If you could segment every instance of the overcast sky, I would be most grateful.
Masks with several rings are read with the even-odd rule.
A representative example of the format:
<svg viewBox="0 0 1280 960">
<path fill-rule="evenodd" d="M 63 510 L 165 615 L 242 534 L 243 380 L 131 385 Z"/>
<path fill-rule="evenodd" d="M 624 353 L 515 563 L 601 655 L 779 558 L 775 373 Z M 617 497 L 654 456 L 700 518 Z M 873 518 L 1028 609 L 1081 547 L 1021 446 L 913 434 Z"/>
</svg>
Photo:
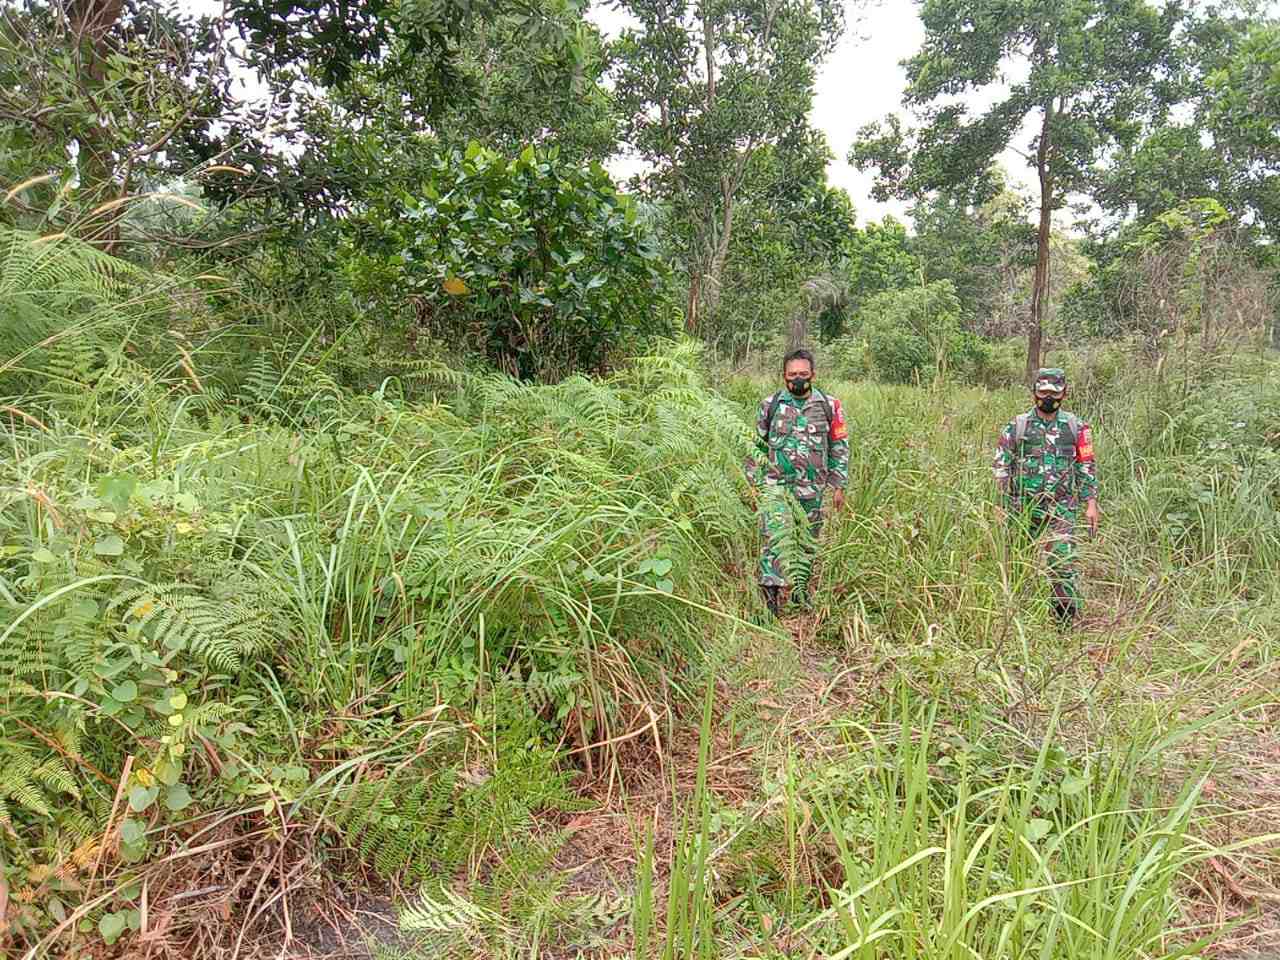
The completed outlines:
<svg viewBox="0 0 1280 960">
<path fill-rule="evenodd" d="M 877 203 L 870 196 L 872 176 L 856 171 L 844 161 L 855 134 L 861 126 L 895 112 L 902 114 L 900 100 L 907 79 L 899 62 L 915 53 L 923 41 L 923 28 L 912 0 L 871 0 L 870 9 L 849 7 L 849 29 L 819 74 L 811 123 L 825 134 L 834 156 L 828 171 L 830 183 L 847 190 L 857 209 L 859 221 L 878 220 L 887 213 L 906 221 L 905 205 L 899 202 Z M 615 35 L 629 20 L 612 5 L 594 0 L 589 17 L 609 36 Z M 1010 173 L 1011 185 L 1030 193 L 1033 181 L 1025 159 L 1012 149 L 998 159 Z M 193 9 L 212 14 L 221 9 L 221 0 L 178 0 Z M 635 171 L 635 162 L 621 157 L 610 165 L 616 177 L 625 178 Z M 982 110 L 997 98 L 1000 91 L 992 91 L 986 96 L 964 98 L 972 110 Z M 1034 122 L 1030 117 L 1014 141 L 1017 147 L 1026 147 L 1032 138 Z M 1272 16 L 1280 13 L 1280 0 L 1272 0 L 1264 5 Z"/>
<path fill-rule="evenodd" d="M 879 220 L 888 213 L 906 222 L 906 205 L 896 200 L 878 204 L 870 195 L 873 176 L 856 171 L 844 160 L 859 127 L 895 112 L 906 118 L 900 103 L 907 79 L 899 62 L 917 52 L 925 36 L 915 3 L 905 0 L 873 0 L 869 10 L 849 3 L 847 31 L 819 74 L 811 123 L 825 134 L 835 157 L 827 170 L 830 184 L 846 189 L 853 201 L 860 221 Z M 588 16 L 610 38 L 626 25 L 629 18 L 611 5 L 596 2 Z M 999 159 L 1010 172 L 1012 185 L 1030 189 L 1025 161 L 1011 150 Z M 621 157 L 610 165 L 615 175 L 624 178 L 635 172 L 635 162 Z M 982 98 L 964 98 L 974 110 L 995 100 L 995 94 Z M 1020 147 L 1031 139 L 1030 124 L 1018 139 Z"/>
<path fill-rule="evenodd" d="M 914 5 L 903 0 L 890 0 L 865 12 L 862 23 L 853 23 L 820 75 L 811 122 L 825 133 L 835 158 L 827 173 L 832 185 L 845 188 L 856 205 L 860 221 L 879 220 L 886 212 L 906 220 L 903 204 L 895 201 L 878 205 L 870 196 L 872 176 L 858 172 L 844 161 L 856 131 L 865 124 L 900 110 L 900 98 L 906 84 L 905 72 L 898 62 L 914 54 L 922 44 L 924 31 Z"/>
</svg>

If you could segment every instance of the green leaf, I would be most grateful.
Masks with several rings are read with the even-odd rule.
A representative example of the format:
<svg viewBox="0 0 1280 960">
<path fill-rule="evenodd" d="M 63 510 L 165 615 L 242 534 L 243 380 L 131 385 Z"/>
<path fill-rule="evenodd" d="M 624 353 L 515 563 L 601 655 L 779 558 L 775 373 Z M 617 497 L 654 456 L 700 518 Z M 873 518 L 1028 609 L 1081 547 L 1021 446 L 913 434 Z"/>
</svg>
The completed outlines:
<svg viewBox="0 0 1280 960">
<path fill-rule="evenodd" d="M 172 787 L 177 784 L 181 774 L 181 769 L 179 765 L 167 759 L 162 759 L 153 765 L 153 772 L 157 780 L 166 786 Z"/>
<path fill-rule="evenodd" d="M 133 845 L 141 842 L 145 834 L 145 824 L 138 820 L 133 818 L 125 818 L 121 825 L 121 838 L 124 843 Z"/>
<path fill-rule="evenodd" d="M 98 483 L 97 492 L 102 499 L 115 506 L 118 512 L 122 513 L 127 509 L 129 501 L 137 487 L 137 481 L 133 477 L 121 474 L 103 477 Z"/>
<path fill-rule="evenodd" d="M 1025 829 L 1025 835 L 1027 839 L 1033 842 L 1039 841 L 1049 834 L 1052 828 L 1052 824 L 1048 819 L 1036 818 L 1028 822 Z"/>
<path fill-rule="evenodd" d="M 127 923 L 125 913 L 105 913 L 98 923 L 98 931 L 107 945 L 113 944 L 125 930 Z"/>
<path fill-rule="evenodd" d="M 137 698 L 138 692 L 137 686 L 135 682 L 131 680 L 125 680 L 114 688 L 111 693 L 111 696 L 122 704 L 131 702 Z"/>
<path fill-rule="evenodd" d="M 169 788 L 166 794 L 165 801 L 165 805 L 170 811 L 177 812 L 183 810 L 190 804 L 192 799 L 186 786 L 179 783 Z"/>
<path fill-rule="evenodd" d="M 44 547 L 40 547 L 35 550 L 32 555 L 32 561 L 44 564 L 56 562 L 57 558 L 51 551 Z"/>
<path fill-rule="evenodd" d="M 673 562 L 668 558 L 658 558 L 654 560 L 652 568 L 654 573 L 660 577 L 666 576 L 672 570 Z"/>
<path fill-rule="evenodd" d="M 113 534 L 95 541 L 94 550 L 95 554 L 102 556 L 109 556 L 114 557 L 123 555 L 124 549 L 124 541 L 117 535 Z"/>
<path fill-rule="evenodd" d="M 672 580 L 668 579 L 660 579 L 656 584 L 657 589 L 665 593 L 672 593 L 674 589 L 674 584 Z"/>
<path fill-rule="evenodd" d="M 1062 794 L 1066 796 L 1074 796 L 1083 792 L 1087 787 L 1089 782 L 1085 777 L 1076 775 L 1066 777 L 1062 783 L 1061 790 Z"/>
<path fill-rule="evenodd" d="M 185 692 L 179 691 L 169 698 L 169 705 L 176 711 L 180 711 L 184 709 L 188 702 L 188 698 Z"/>
<path fill-rule="evenodd" d="M 130 809 L 135 812 L 140 813 L 148 809 L 155 800 L 159 793 L 159 787 L 145 788 L 139 785 L 131 788 L 128 795 Z"/>
</svg>

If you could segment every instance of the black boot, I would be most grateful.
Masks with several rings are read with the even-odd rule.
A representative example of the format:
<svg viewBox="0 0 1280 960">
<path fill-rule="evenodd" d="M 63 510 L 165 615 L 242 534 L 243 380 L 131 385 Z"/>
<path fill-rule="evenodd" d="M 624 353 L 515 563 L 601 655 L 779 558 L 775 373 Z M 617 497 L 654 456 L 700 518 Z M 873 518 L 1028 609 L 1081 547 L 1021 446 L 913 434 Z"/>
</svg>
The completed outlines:
<svg viewBox="0 0 1280 960">
<path fill-rule="evenodd" d="M 775 617 L 780 616 L 781 610 L 781 587 L 777 585 L 767 585 L 762 585 L 766 605 L 769 610 Z"/>
<path fill-rule="evenodd" d="M 1060 628 L 1069 630 L 1074 624 L 1078 614 L 1077 605 L 1072 601 L 1059 600 L 1055 598 L 1052 602 L 1052 610 Z"/>
</svg>

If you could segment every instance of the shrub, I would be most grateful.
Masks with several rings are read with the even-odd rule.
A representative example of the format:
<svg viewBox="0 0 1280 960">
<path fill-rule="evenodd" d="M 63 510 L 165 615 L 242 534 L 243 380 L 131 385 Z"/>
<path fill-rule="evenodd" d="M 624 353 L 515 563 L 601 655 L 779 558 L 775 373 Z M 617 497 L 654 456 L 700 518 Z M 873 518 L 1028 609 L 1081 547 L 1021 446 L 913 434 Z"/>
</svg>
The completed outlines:
<svg viewBox="0 0 1280 960">
<path fill-rule="evenodd" d="M 960 322 L 960 304 L 951 281 L 943 280 L 917 287 L 883 292 L 871 298 L 862 312 L 862 331 L 870 360 L 880 378 L 890 382 L 903 383 L 932 378 L 943 368 L 953 368 L 959 371 L 972 370 L 980 365 L 987 353 L 986 342 L 962 329 Z"/>
<path fill-rule="evenodd" d="M 425 332 L 444 341 L 476 343 L 501 370 L 520 379 L 555 382 L 575 372 L 603 372 L 614 354 L 644 338 L 671 332 L 673 309 L 663 298 L 666 271 L 630 198 L 620 194 L 599 165 L 583 168 L 560 162 L 554 150 L 540 155 L 531 146 L 511 161 L 473 143 L 463 155 L 455 153 L 438 160 L 421 196 L 395 198 L 353 221 L 345 257 L 355 288 L 369 303 L 395 309 L 408 302 Z"/>
</svg>

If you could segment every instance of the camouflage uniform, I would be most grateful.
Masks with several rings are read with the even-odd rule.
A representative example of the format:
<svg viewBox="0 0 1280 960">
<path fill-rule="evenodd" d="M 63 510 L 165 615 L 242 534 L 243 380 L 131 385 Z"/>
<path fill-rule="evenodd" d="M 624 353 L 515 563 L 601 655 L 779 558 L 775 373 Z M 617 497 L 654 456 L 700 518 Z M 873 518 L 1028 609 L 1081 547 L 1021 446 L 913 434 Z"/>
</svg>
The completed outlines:
<svg viewBox="0 0 1280 960">
<path fill-rule="evenodd" d="M 1090 425 L 1061 409 L 1046 420 L 1034 408 L 1026 414 L 1026 429 L 1020 445 L 1017 441 L 1017 418 L 1008 424 L 1000 435 L 992 468 L 1006 508 L 1014 524 L 1032 538 L 1042 538 L 1054 600 L 1055 613 L 1064 619 L 1077 615 L 1083 607 L 1076 561 L 1075 527 L 1081 505 L 1096 497 L 1098 486 Z"/>
<path fill-rule="evenodd" d="M 758 411 L 755 448 L 745 461 L 748 478 L 761 493 L 760 527 L 763 544 L 759 571 L 760 583 L 767 588 L 788 585 L 782 548 L 787 537 L 795 535 L 794 561 L 791 565 L 796 587 L 805 592 L 822 522 L 821 508 L 826 487 L 842 489 L 847 485 L 849 450 L 847 426 L 840 401 L 814 388 L 801 400 L 785 389 L 763 400 Z M 797 506 L 809 523 L 796 529 Z M 771 424 L 766 421 L 776 399 L 776 407 Z"/>
</svg>

